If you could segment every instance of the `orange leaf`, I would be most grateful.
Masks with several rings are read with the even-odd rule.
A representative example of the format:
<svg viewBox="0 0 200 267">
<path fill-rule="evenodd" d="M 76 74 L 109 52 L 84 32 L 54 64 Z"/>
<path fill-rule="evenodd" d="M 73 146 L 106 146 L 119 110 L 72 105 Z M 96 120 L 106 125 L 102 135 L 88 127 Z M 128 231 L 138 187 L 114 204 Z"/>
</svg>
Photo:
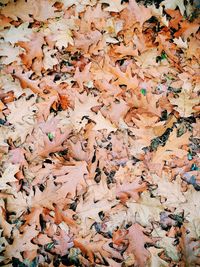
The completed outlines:
<svg viewBox="0 0 200 267">
<path fill-rule="evenodd" d="M 40 33 L 34 33 L 32 37 L 31 41 L 27 42 L 18 42 L 19 45 L 26 50 L 26 54 L 22 54 L 21 57 L 23 63 L 29 70 L 32 66 L 32 68 L 36 73 L 40 73 L 42 69 L 42 61 L 43 55 L 42 46 L 44 43 L 44 39 L 42 34 Z M 34 59 L 34 63 L 33 61 Z"/>
</svg>

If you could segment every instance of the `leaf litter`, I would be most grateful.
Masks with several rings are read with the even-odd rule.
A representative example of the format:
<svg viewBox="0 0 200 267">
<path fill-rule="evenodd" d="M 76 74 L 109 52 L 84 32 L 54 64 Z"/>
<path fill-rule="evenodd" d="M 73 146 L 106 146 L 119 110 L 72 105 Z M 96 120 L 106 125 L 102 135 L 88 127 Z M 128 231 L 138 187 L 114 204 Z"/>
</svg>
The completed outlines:
<svg viewBox="0 0 200 267">
<path fill-rule="evenodd" d="M 200 216 L 198 207 L 200 199 L 199 152 L 200 131 L 199 110 L 199 60 L 200 56 L 199 13 L 198 1 L 169 0 L 161 1 L 153 1 L 69 0 L 26 0 L 3 0 L 0 5 L 0 70 L 0 255 L 0 266 L 101 266 L 122 267 L 200 266 Z"/>
</svg>

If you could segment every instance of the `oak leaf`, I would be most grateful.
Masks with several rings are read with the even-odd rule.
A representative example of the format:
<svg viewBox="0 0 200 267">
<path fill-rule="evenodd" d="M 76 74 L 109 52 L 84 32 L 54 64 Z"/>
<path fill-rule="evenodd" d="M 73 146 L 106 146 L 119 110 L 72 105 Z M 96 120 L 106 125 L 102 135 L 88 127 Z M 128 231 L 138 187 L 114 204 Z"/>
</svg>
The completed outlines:
<svg viewBox="0 0 200 267">
<path fill-rule="evenodd" d="M 178 98 L 171 98 L 170 101 L 173 105 L 175 105 L 174 109 L 179 112 L 180 116 L 183 117 L 188 117 L 192 115 L 192 113 L 195 113 L 194 107 L 198 105 L 200 102 L 200 100 L 197 98 L 191 98 L 191 97 L 190 93 L 184 90 L 182 90 Z"/>
<path fill-rule="evenodd" d="M 57 129 L 55 132 L 55 138 L 54 136 L 53 140 L 49 140 L 49 139 L 48 135 L 43 135 L 43 139 L 40 144 L 36 144 L 38 145 L 37 152 L 37 154 L 42 157 L 46 157 L 51 153 L 53 153 L 61 151 L 65 149 L 62 145 L 63 143 L 69 135 L 71 131 L 71 129 L 67 129 L 69 130 L 64 133 L 61 133 L 60 130 Z"/>
<path fill-rule="evenodd" d="M 25 123 L 29 124 L 29 125 L 34 123 L 34 116 L 35 112 L 37 109 L 34 104 L 35 104 L 36 96 L 34 96 L 28 100 L 24 97 L 21 98 L 13 102 L 7 104 L 10 111 L 10 113 L 7 117 L 7 120 L 12 124 L 16 126 L 18 124 L 25 124 Z"/>
<path fill-rule="evenodd" d="M 9 17 L 13 19 L 14 20 L 18 20 L 18 18 L 25 22 L 32 22 L 33 20 L 30 15 L 34 11 L 30 11 L 33 10 L 32 7 L 33 6 L 29 3 L 32 1 L 28 1 L 28 3 L 24 0 L 20 0 L 16 2 L 11 2 L 6 5 L 1 11 L 1 14 L 6 15 L 4 16 Z"/>
<path fill-rule="evenodd" d="M 176 8 L 177 7 L 178 7 L 183 17 L 185 11 L 185 7 L 184 2 L 183 0 L 176 0 L 174 1 L 166 0 L 164 1 L 163 1 L 161 5 L 166 7 L 164 8 L 167 9 L 171 9 L 175 10 Z"/>
<path fill-rule="evenodd" d="M 59 170 L 60 169 L 56 170 L 57 169 L 52 170 L 53 173 L 56 177 L 55 182 L 58 183 L 62 183 L 63 189 L 62 187 L 63 192 L 65 189 L 65 195 L 70 194 L 72 198 L 73 197 L 76 195 L 76 191 L 78 186 L 85 185 L 85 178 L 88 173 L 87 169 L 87 165 L 86 162 L 82 161 L 84 162 L 78 162 L 72 166 L 64 166 Z"/>
<path fill-rule="evenodd" d="M 124 203 L 129 199 L 127 198 L 132 197 L 136 202 L 139 198 L 139 194 L 145 190 L 147 189 L 146 184 L 147 183 L 143 182 L 138 178 L 136 178 L 130 183 L 124 183 L 121 185 L 117 185 L 117 195 L 122 202 Z"/>
<path fill-rule="evenodd" d="M 21 252 L 28 251 L 37 250 L 38 248 L 39 247 L 31 242 L 33 238 L 35 238 L 38 234 L 39 233 L 38 230 L 35 230 L 35 225 L 31 225 L 33 226 L 28 226 L 25 228 L 23 233 L 21 234 L 18 229 L 14 229 L 14 239 L 13 243 L 8 245 L 5 250 L 5 258 L 9 259 L 13 257 L 17 257 L 18 259 L 22 259 Z"/>
<path fill-rule="evenodd" d="M 81 98 L 75 98 L 75 106 L 73 111 L 70 111 L 71 118 L 70 116 L 71 121 L 74 126 L 75 129 L 79 131 L 82 127 L 84 127 L 87 122 L 88 121 L 81 119 L 84 117 L 90 117 L 94 115 L 94 114 L 91 109 L 93 107 L 98 105 L 99 104 L 96 97 L 93 97 L 90 93 L 87 97 L 86 93 L 79 97 Z"/>
<path fill-rule="evenodd" d="M 31 203 L 30 201 L 30 206 L 35 208 L 39 207 L 43 207 L 53 210 L 54 208 L 53 204 L 60 204 L 64 203 L 67 193 L 66 188 L 63 190 L 61 185 L 57 186 L 56 186 L 54 182 L 50 180 L 47 180 L 46 187 L 43 192 L 37 187 L 36 187 L 34 195 L 32 192 Z"/>
<path fill-rule="evenodd" d="M 145 233 L 145 229 L 140 225 L 136 223 L 134 223 L 129 229 L 128 227 L 128 232 L 127 237 L 129 241 L 129 244 L 127 249 L 127 253 L 133 253 L 135 257 L 137 265 L 141 267 L 145 267 L 149 258 L 150 258 L 150 254 L 148 250 L 145 248 L 145 244 L 153 244 L 156 242 L 155 241 L 148 237 Z"/>
<path fill-rule="evenodd" d="M 73 243 L 71 239 L 68 234 L 64 230 L 60 229 L 59 228 L 58 234 L 53 237 L 53 239 L 55 243 L 54 247 L 51 250 L 52 252 L 62 256 L 66 255 L 68 251 L 73 245 Z"/>
<path fill-rule="evenodd" d="M 37 20 L 40 21 L 45 21 L 49 18 L 51 18 L 55 17 L 53 5 L 55 1 L 48 1 L 42 0 L 37 3 L 33 0 L 27 0 L 29 1 L 21 0 L 20 0 L 16 2 L 11 2 L 6 5 L 1 12 L 4 15 L 13 19 L 14 20 L 18 20 L 18 18 L 25 22 L 33 22 L 31 15 Z"/>
<path fill-rule="evenodd" d="M 4 30 L 1 34 L 6 42 L 10 42 L 12 44 L 18 43 L 20 41 L 29 41 L 29 39 L 32 34 L 33 30 L 29 28 L 28 29 L 29 23 L 23 23 L 18 27 L 11 26 L 8 30 Z"/>
<path fill-rule="evenodd" d="M 13 227 L 13 225 L 7 222 L 6 218 L 6 214 L 5 209 L 4 210 L 1 206 L 0 208 L 0 225 L 3 230 L 3 235 L 6 237 L 10 238 Z"/>
<path fill-rule="evenodd" d="M 110 12 L 119 12 L 123 10 L 126 6 L 122 4 L 123 3 L 119 0 L 112 1 L 110 0 L 102 0 L 99 2 L 106 4 L 108 4 L 108 8 L 107 6 L 104 10 Z"/>
<path fill-rule="evenodd" d="M 174 131 L 170 134 L 169 138 L 164 146 L 159 146 L 156 152 L 154 154 L 153 152 L 152 161 L 154 163 L 160 163 L 165 160 L 170 160 L 171 158 L 171 156 L 175 156 L 181 158 L 188 153 L 187 152 L 187 151 L 180 148 L 184 145 L 188 145 L 190 136 L 189 132 L 187 132 L 180 137 L 177 138 L 176 135 L 176 130 L 172 130 Z"/>
<path fill-rule="evenodd" d="M 19 170 L 19 164 L 13 164 L 9 163 L 6 167 L 6 168 L 2 175 L 0 179 L 0 190 L 2 190 L 9 189 L 11 185 L 7 185 L 10 183 L 16 182 L 18 181 L 15 176 L 15 175 Z"/>
<path fill-rule="evenodd" d="M 1 63 L 4 64 L 8 65 L 9 64 L 15 62 L 20 63 L 20 58 L 19 56 L 21 52 L 19 48 L 18 47 L 14 47 L 8 43 L 0 43 L 0 56 L 4 58 L 1 58 Z"/>
<path fill-rule="evenodd" d="M 21 58 L 24 65 L 29 69 L 32 67 L 33 71 L 37 72 L 35 73 L 40 73 L 42 69 L 42 61 L 43 55 L 42 46 L 44 43 L 44 39 L 42 34 L 38 33 L 34 33 L 31 37 L 31 40 L 28 42 L 18 42 L 19 45 L 26 50 L 26 54 L 21 54 Z M 34 63 L 33 61 L 34 59 Z"/>
<path fill-rule="evenodd" d="M 135 17 L 136 19 L 140 24 L 142 26 L 144 22 L 151 18 L 152 16 L 152 14 L 151 9 L 142 5 L 138 5 L 135 0 L 130 0 L 129 3 L 129 8 L 132 13 Z"/>
<path fill-rule="evenodd" d="M 85 256 L 86 254 L 91 264 L 95 264 L 94 263 L 95 256 L 99 258 L 102 262 L 102 257 L 107 258 L 111 257 L 113 253 L 112 254 L 112 250 L 107 247 L 109 246 L 106 246 L 106 242 L 105 238 L 102 238 L 102 236 L 97 234 L 93 240 L 91 240 L 91 236 L 90 235 L 85 238 L 78 238 L 74 239 L 74 246 L 80 249 Z M 117 255 L 117 258 L 121 259 L 118 253 L 115 253 L 113 256 Z"/>
<path fill-rule="evenodd" d="M 184 195 L 181 191 L 181 183 L 179 179 L 178 178 L 174 181 L 168 181 L 168 179 L 166 176 L 158 177 L 157 175 L 153 175 L 153 180 L 156 185 L 157 183 L 156 195 L 158 195 L 165 198 L 166 199 L 165 203 L 170 206 L 170 205 L 172 206 L 176 204 L 177 203 L 183 203 L 187 200 L 186 199 Z"/>
</svg>

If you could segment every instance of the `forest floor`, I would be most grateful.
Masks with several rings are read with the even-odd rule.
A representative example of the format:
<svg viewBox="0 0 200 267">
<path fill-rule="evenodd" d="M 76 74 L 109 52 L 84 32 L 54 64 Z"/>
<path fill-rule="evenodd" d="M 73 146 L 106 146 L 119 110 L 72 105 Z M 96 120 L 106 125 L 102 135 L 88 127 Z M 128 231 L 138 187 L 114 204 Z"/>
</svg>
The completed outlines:
<svg viewBox="0 0 200 267">
<path fill-rule="evenodd" d="M 200 56 L 199 7 L 198 1 L 191 2 L 180 0 L 151 1 L 119 0 L 10 0 L 1 0 L 0 11 L 0 170 L 0 266 L 29 267 L 43 266 L 58 267 L 66 266 L 157 267 L 200 267 L 200 177 L 199 173 L 200 149 L 200 123 L 199 110 L 200 75 L 199 62 Z"/>
</svg>

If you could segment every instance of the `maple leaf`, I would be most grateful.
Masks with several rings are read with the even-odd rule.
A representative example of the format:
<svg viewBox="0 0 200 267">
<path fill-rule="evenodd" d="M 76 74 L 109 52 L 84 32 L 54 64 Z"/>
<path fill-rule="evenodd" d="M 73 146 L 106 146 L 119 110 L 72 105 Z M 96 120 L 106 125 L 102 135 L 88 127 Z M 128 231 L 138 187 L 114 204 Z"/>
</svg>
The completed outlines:
<svg viewBox="0 0 200 267">
<path fill-rule="evenodd" d="M 145 243 L 154 244 L 155 241 L 154 241 L 146 235 L 145 234 L 145 229 L 140 225 L 136 223 L 134 223 L 129 229 L 128 227 L 128 232 L 127 237 L 129 241 L 129 244 L 127 250 L 128 253 L 133 253 L 135 257 L 137 264 L 142 267 L 144 266 L 145 267 L 148 259 L 149 259 L 150 255 L 150 254 L 146 248 L 145 247 Z"/>
</svg>

